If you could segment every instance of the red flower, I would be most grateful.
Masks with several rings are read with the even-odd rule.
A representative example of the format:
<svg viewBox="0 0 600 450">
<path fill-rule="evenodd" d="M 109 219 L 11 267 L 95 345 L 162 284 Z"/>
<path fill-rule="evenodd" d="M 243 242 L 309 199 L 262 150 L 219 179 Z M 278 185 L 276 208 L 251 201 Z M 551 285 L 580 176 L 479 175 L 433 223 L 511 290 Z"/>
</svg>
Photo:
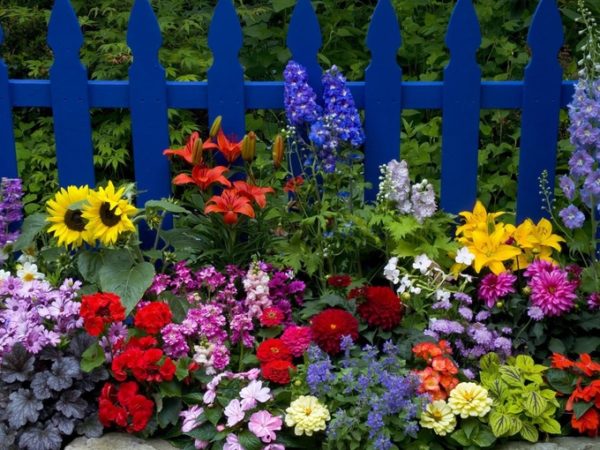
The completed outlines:
<svg viewBox="0 0 600 450">
<path fill-rule="evenodd" d="M 565 356 L 561 354 L 557 353 L 553 353 L 552 358 L 552 362 L 551 364 L 553 368 L 560 369 L 565 369 L 574 366 L 574 362 L 573 362 Z"/>
<path fill-rule="evenodd" d="M 366 321 L 369 325 L 378 327 L 384 330 L 390 330 L 398 326 L 402 318 L 402 307 L 400 299 L 395 292 L 388 287 L 367 287 L 365 291 L 365 300 L 358 306 L 357 311 L 361 318 Z"/>
<path fill-rule="evenodd" d="M 207 190 L 210 185 L 217 183 L 227 187 L 231 187 L 231 182 L 222 174 L 228 170 L 228 168 L 224 166 L 217 166 L 213 168 L 209 168 L 200 166 L 194 166 L 191 176 L 184 173 L 179 174 L 172 180 L 173 184 L 179 185 L 186 184 L 196 184 L 202 191 Z"/>
<path fill-rule="evenodd" d="M 262 313 L 260 317 L 260 323 L 265 327 L 273 327 L 278 326 L 282 323 L 284 318 L 284 314 L 282 310 L 275 307 L 266 308 Z"/>
<path fill-rule="evenodd" d="M 573 428 L 578 430 L 580 434 L 586 433 L 592 437 L 597 437 L 600 429 L 600 415 L 596 409 L 592 407 L 582 416 L 578 420 L 574 413 L 571 420 L 571 425 Z"/>
<path fill-rule="evenodd" d="M 149 334 L 156 334 L 165 326 L 171 322 L 172 318 L 172 312 L 167 304 L 160 302 L 151 302 L 139 309 L 136 314 L 134 323 L 136 327 L 141 329 Z"/>
<path fill-rule="evenodd" d="M 295 193 L 298 187 L 302 186 L 304 182 L 304 180 L 302 176 L 297 176 L 292 178 L 288 179 L 284 186 L 283 191 L 289 193 Z"/>
<path fill-rule="evenodd" d="M 289 349 L 281 339 L 274 338 L 272 339 L 268 339 L 263 342 L 258 346 L 257 351 L 257 357 L 259 361 L 263 364 L 276 360 L 286 360 L 291 361 L 292 357 Z"/>
<path fill-rule="evenodd" d="M 209 142 L 209 141 L 202 143 L 198 132 L 193 132 L 186 143 L 185 147 L 178 149 L 168 149 L 163 151 L 163 155 L 171 155 L 178 156 L 182 158 L 190 164 L 195 164 L 194 159 L 194 147 L 202 145 L 201 150 L 205 150 L 210 149 L 217 148 L 216 144 Z"/>
<path fill-rule="evenodd" d="M 261 369 L 263 378 L 269 381 L 281 384 L 288 384 L 290 381 L 290 370 L 295 370 L 296 368 L 290 361 L 286 360 L 273 360 L 261 365 Z"/>
<path fill-rule="evenodd" d="M 239 192 L 239 194 L 244 196 L 250 200 L 255 202 L 260 208 L 264 208 L 266 205 L 266 194 L 275 192 L 271 187 L 261 187 L 249 184 L 244 181 L 235 181 L 233 184 L 234 188 Z"/>
<path fill-rule="evenodd" d="M 254 219 L 255 213 L 250 202 L 247 198 L 241 195 L 234 189 L 224 190 L 220 196 L 213 196 L 207 203 L 204 210 L 205 214 L 214 213 L 222 213 L 224 216 L 224 222 L 229 225 L 237 223 L 238 219 L 238 214 L 243 214 Z"/>
<path fill-rule="evenodd" d="M 352 280 L 350 276 L 348 275 L 332 275 L 327 278 L 327 284 L 332 287 L 337 288 L 345 288 L 349 286 L 351 284 Z"/>
<path fill-rule="evenodd" d="M 146 350 L 157 346 L 158 342 L 155 337 L 149 336 L 145 336 L 143 337 L 131 337 L 128 342 L 126 346 L 127 349 L 132 349 L 134 348 L 142 350 Z"/>
<path fill-rule="evenodd" d="M 358 287 L 351 289 L 347 296 L 349 300 L 360 298 L 365 296 L 366 287 L 362 286 L 364 287 Z"/>
<path fill-rule="evenodd" d="M 345 310 L 331 308 L 323 311 L 312 318 L 311 325 L 311 329 L 314 342 L 322 349 L 330 354 L 335 354 L 340 352 L 340 342 L 342 337 L 347 335 L 351 337 L 354 342 L 358 339 L 358 320 Z"/>
<path fill-rule="evenodd" d="M 225 135 L 222 130 L 219 130 L 217 137 L 218 150 L 225 158 L 229 163 L 233 163 L 238 159 L 241 154 L 241 147 L 242 141 L 236 142 L 229 141 Z"/>
<path fill-rule="evenodd" d="M 588 353 L 582 353 L 580 356 L 579 361 L 575 363 L 575 366 L 581 370 L 586 376 L 592 376 L 596 372 L 600 372 L 600 364 L 592 360 Z"/>
<path fill-rule="evenodd" d="M 84 327 L 89 334 L 93 336 L 99 336 L 104 330 L 106 324 L 108 324 L 121 321 L 125 319 L 125 309 L 121 303 L 120 299 L 117 295 L 110 293 L 98 293 L 91 295 L 86 295 L 82 296 L 80 311 L 80 315 L 84 321 Z"/>
<path fill-rule="evenodd" d="M 99 401 L 99 419 L 103 426 L 107 428 L 113 425 L 122 428 L 131 433 L 144 430 L 153 414 L 154 404 L 151 400 L 138 393 L 138 385 L 134 382 L 128 382 L 120 385 L 118 389 L 110 383 L 106 383 L 102 389 Z"/>
</svg>

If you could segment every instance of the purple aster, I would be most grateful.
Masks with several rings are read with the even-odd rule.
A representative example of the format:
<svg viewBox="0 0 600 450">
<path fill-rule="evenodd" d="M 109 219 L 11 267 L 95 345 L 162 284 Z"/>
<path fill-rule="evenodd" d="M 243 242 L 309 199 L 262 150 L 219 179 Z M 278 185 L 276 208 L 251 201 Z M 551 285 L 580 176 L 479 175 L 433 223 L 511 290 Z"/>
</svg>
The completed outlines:
<svg viewBox="0 0 600 450">
<path fill-rule="evenodd" d="M 527 311 L 527 315 L 532 319 L 535 321 L 539 321 L 544 319 L 544 311 L 538 306 L 530 306 Z"/>
<path fill-rule="evenodd" d="M 464 332 L 464 327 L 458 322 L 445 319 L 430 319 L 429 329 L 434 332 L 444 334 L 460 334 Z"/>
<path fill-rule="evenodd" d="M 476 315 L 475 320 L 478 322 L 482 322 L 488 319 L 491 315 L 492 314 L 488 311 L 481 311 Z"/>
<path fill-rule="evenodd" d="M 472 304 L 472 300 L 471 296 L 465 293 L 461 292 L 457 292 L 453 294 L 454 298 L 467 305 L 471 305 Z"/>
<path fill-rule="evenodd" d="M 563 209 L 559 212 L 559 216 L 562 220 L 565 226 L 570 229 L 577 229 L 582 227 L 585 221 L 585 215 L 574 205 L 572 204 L 567 207 Z"/>
<path fill-rule="evenodd" d="M 458 310 L 459 314 L 466 320 L 471 321 L 473 317 L 473 311 L 469 308 L 465 306 L 461 306 Z"/>
<path fill-rule="evenodd" d="M 478 290 L 478 297 L 485 302 L 488 308 L 492 308 L 498 299 L 515 292 L 514 284 L 516 280 L 516 276 L 509 272 L 503 272 L 498 275 L 491 273 L 485 276 L 481 281 Z"/>
</svg>

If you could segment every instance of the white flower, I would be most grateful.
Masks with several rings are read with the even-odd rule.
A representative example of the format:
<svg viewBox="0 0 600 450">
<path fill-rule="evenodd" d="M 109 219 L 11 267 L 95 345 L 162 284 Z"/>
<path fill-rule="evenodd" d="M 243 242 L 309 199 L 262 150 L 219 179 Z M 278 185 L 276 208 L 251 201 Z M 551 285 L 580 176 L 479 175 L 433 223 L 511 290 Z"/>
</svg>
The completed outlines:
<svg viewBox="0 0 600 450">
<path fill-rule="evenodd" d="M 475 258 L 475 255 L 474 255 L 469 251 L 467 247 L 462 247 L 457 253 L 455 260 L 456 263 L 463 264 L 469 266 L 470 266 Z"/>
<path fill-rule="evenodd" d="M 394 284 L 399 284 L 399 278 L 400 272 L 397 268 L 398 258 L 393 256 L 388 262 L 384 268 L 383 273 L 386 279 L 390 281 Z"/>
<path fill-rule="evenodd" d="M 423 275 L 427 274 L 432 263 L 431 259 L 428 258 L 426 254 L 422 254 L 415 257 L 414 262 L 412 266 L 414 269 L 418 269 Z"/>
<path fill-rule="evenodd" d="M 3 270 L 0 270 L 0 281 L 2 281 L 7 280 L 10 276 L 11 278 L 11 273 L 7 271 Z"/>
<path fill-rule="evenodd" d="M 29 262 L 25 262 L 24 264 L 17 266 L 18 270 L 17 271 L 17 277 L 21 279 L 21 280 L 25 282 L 29 282 L 35 280 L 43 280 L 45 277 L 45 275 L 39 272 L 37 265 Z"/>
<path fill-rule="evenodd" d="M 36 262 L 35 256 L 24 253 L 23 252 L 17 260 L 17 262 L 23 264 L 30 263 L 32 264 Z"/>
<path fill-rule="evenodd" d="M 240 396 L 242 399 L 241 406 L 242 404 L 242 409 L 246 410 L 254 408 L 258 402 L 262 403 L 267 402 L 270 398 L 270 388 L 262 386 L 262 381 L 252 381 L 244 388 L 240 392 Z"/>
<path fill-rule="evenodd" d="M 229 402 L 229 404 L 225 407 L 224 412 L 227 418 L 227 426 L 231 427 L 235 425 L 244 419 L 245 413 L 238 399 L 234 399 Z"/>
<path fill-rule="evenodd" d="M 435 296 L 437 301 L 442 301 L 446 302 L 450 300 L 451 293 L 447 291 L 440 289 L 439 289 L 435 291 Z"/>
</svg>

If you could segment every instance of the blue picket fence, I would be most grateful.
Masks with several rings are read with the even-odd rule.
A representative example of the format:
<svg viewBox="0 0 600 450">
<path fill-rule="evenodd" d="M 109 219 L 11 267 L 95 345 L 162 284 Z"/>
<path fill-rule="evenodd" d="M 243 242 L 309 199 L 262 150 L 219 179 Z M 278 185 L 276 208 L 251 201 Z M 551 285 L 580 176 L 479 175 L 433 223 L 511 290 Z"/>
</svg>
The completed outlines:
<svg viewBox="0 0 600 450">
<path fill-rule="evenodd" d="M 9 80 L 6 64 L 0 58 L 0 176 L 17 176 L 17 167 L 11 110 L 21 107 L 51 107 L 53 111 L 58 171 L 60 184 L 94 184 L 93 152 L 89 108 L 128 108 L 131 112 L 135 178 L 141 193 L 139 203 L 169 195 L 171 188 L 168 162 L 161 152 L 169 146 L 167 108 L 207 109 L 211 120 L 222 114 L 224 130 L 239 136 L 245 133 L 245 111 L 251 109 L 283 109 L 283 82 L 246 81 L 237 55 L 243 44 L 241 27 L 232 0 L 218 0 L 207 41 L 215 59 L 205 82 L 168 82 L 157 57 L 162 40 L 158 24 L 149 0 L 134 0 L 126 39 L 134 58 L 126 81 L 90 81 L 79 57 L 83 36 L 76 16 L 68 0 L 55 0 L 48 29 L 48 43 L 55 56 L 48 80 Z M 568 104 L 573 94 L 573 82 L 563 80 L 557 56 L 563 41 L 562 23 L 555 0 L 540 0 L 527 37 L 532 56 L 522 81 L 483 82 L 475 54 L 481 43 L 481 33 L 472 0 L 457 0 L 445 39 L 451 56 L 442 82 L 403 82 L 396 55 L 402 41 L 397 18 L 390 0 L 378 0 L 366 39 L 372 57 L 363 81 L 349 83 L 358 107 L 364 110 L 366 135 L 365 154 L 365 177 L 377 186 L 380 165 L 399 156 L 402 109 L 439 109 L 443 110 L 441 204 L 446 211 L 455 213 L 472 207 L 476 200 L 480 109 L 520 109 L 522 113 L 517 202 L 517 218 L 543 216 L 537 178 L 547 169 L 550 182 L 554 181 L 560 108 Z M 318 19 L 309 0 L 298 0 L 290 20 L 287 43 L 294 59 L 307 67 L 312 86 L 319 92 L 321 69 L 316 56 L 322 43 Z M 4 38 L 0 27 L 0 45 Z M 373 189 L 366 197 L 374 198 Z"/>
</svg>

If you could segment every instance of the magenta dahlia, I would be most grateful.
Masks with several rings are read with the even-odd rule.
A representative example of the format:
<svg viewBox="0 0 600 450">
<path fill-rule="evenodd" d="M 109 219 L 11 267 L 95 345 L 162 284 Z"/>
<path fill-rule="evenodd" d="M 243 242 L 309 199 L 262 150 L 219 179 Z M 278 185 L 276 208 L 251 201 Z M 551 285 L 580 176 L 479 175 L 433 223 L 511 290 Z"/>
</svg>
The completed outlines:
<svg viewBox="0 0 600 450">
<path fill-rule="evenodd" d="M 485 276 L 481 281 L 478 290 L 478 295 L 480 299 L 484 301 L 489 308 L 493 307 L 497 300 L 507 295 L 515 292 L 515 288 L 514 285 L 517 278 L 515 275 L 509 272 L 503 272 L 497 275 L 492 273 Z"/>
<path fill-rule="evenodd" d="M 577 283 L 569 279 L 569 273 L 555 266 L 552 270 L 547 271 L 543 270 L 532 276 L 528 284 L 531 289 L 531 294 L 530 299 L 532 304 L 539 307 L 543 311 L 545 316 L 559 316 L 569 311 L 574 307 L 577 296 L 575 292 L 577 288 Z"/>
</svg>

